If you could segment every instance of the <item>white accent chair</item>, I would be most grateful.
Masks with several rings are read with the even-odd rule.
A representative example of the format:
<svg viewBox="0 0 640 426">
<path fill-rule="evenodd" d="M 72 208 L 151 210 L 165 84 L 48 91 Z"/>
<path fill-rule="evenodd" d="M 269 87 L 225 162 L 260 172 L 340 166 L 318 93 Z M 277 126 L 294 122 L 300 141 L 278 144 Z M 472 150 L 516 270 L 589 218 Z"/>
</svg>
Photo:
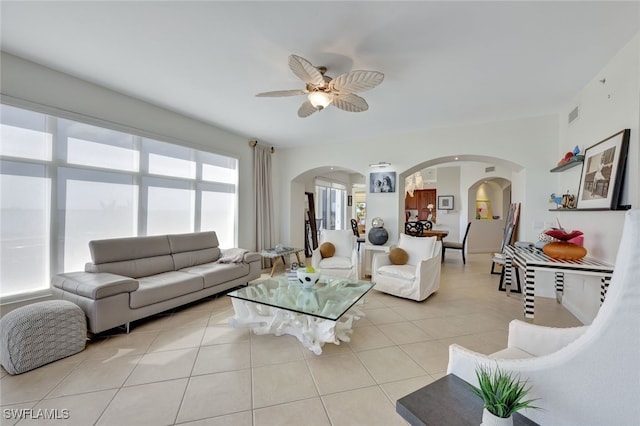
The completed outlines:
<svg viewBox="0 0 640 426">
<path fill-rule="evenodd" d="M 450 346 L 448 372 L 476 386 L 475 368 L 479 365 L 515 372 L 528 381 L 532 388 L 530 397 L 539 399 L 535 404 L 543 410 L 524 409 L 521 414 L 542 425 L 627 425 L 638 424 L 640 417 L 640 253 L 640 209 L 627 212 L 614 272 L 604 301 L 592 325 L 565 329 L 539 326 L 515 320 L 509 325 L 508 348 L 489 356 L 471 351 L 455 344 Z"/>
<path fill-rule="evenodd" d="M 358 265 L 358 261 L 357 240 L 351 230 L 322 230 L 320 236 L 319 247 L 312 251 L 311 265 L 322 275 L 345 278 L 353 281 L 357 281 L 359 276 Z M 320 245 L 325 242 L 329 242 L 333 244 L 335 248 L 335 253 L 332 257 L 322 258 L 320 251 Z"/>
<path fill-rule="evenodd" d="M 435 237 L 415 237 L 400 233 L 400 237 L 397 247 L 401 248 L 407 252 L 409 256 L 406 265 L 396 265 L 391 262 L 389 253 L 378 253 L 374 255 L 372 265 L 373 276 L 372 280 L 376 285 L 373 289 L 397 296 L 418 301 L 424 300 L 437 290 L 440 284 L 441 264 L 441 242 Z"/>
</svg>

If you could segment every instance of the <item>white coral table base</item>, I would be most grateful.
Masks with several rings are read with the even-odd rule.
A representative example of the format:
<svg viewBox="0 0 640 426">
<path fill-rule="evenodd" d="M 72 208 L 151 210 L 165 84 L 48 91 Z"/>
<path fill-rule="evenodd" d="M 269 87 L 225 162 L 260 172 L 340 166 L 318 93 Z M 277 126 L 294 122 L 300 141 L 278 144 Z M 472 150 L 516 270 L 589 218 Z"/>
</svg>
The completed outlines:
<svg viewBox="0 0 640 426">
<path fill-rule="evenodd" d="M 358 302 L 337 321 L 323 319 L 282 309 L 233 298 L 232 301 L 236 316 L 229 318 L 229 324 L 236 328 L 243 327 L 248 327 L 257 335 L 272 334 L 279 336 L 286 334 L 294 336 L 307 348 L 317 355 L 321 354 L 324 343 L 331 343 L 339 345 L 341 341 L 349 342 L 352 331 L 353 321 L 366 315 L 357 306 L 363 304 L 363 299 Z"/>
</svg>

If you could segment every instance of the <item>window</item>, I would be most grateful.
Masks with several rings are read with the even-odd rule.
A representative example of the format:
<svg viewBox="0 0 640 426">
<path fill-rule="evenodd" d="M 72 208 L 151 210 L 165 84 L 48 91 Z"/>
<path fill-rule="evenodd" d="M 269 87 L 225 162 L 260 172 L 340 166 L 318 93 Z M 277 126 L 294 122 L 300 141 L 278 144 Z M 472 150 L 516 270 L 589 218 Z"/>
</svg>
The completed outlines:
<svg viewBox="0 0 640 426">
<path fill-rule="evenodd" d="M 320 180 L 316 180 L 316 195 L 317 199 L 316 208 L 316 219 L 322 219 L 322 228 L 327 229 L 351 229 L 346 224 L 347 210 L 346 212 L 347 204 L 346 200 L 347 194 L 346 188 L 343 184 L 327 182 Z"/>
<path fill-rule="evenodd" d="M 59 265 L 58 270 L 65 271 L 74 271 L 83 270 L 86 262 L 90 261 L 88 254 L 88 242 L 93 240 L 137 235 L 137 219 L 138 189 L 133 176 L 66 168 L 60 168 L 58 172 L 59 224 L 59 240 L 64 242 L 63 262 Z"/>
<path fill-rule="evenodd" d="M 59 156 L 60 160 L 76 165 L 135 172 L 139 171 L 139 154 L 135 146 L 136 137 L 132 135 L 59 118 L 58 123 Z"/>
<path fill-rule="evenodd" d="M 235 223 L 235 218 L 237 217 L 235 205 L 235 194 L 232 192 L 202 190 L 201 215 L 201 231 L 216 231 L 220 246 L 223 248 L 229 248 L 234 247 Z"/>
<path fill-rule="evenodd" d="M 1 203 L 0 228 L 1 234 L 0 259 L 0 290 L 3 295 L 14 295 L 19 293 L 40 291 L 49 287 L 50 255 L 50 220 L 51 181 L 47 176 L 46 166 L 2 161 L 0 179 Z"/>
<path fill-rule="evenodd" d="M 188 184 L 180 182 L 175 183 L 168 181 L 157 179 L 144 179 L 143 181 L 146 188 L 147 196 L 147 213 L 146 217 L 147 223 L 147 235 L 156 235 L 194 232 L 195 191 L 190 189 Z"/>
<path fill-rule="evenodd" d="M 24 159 L 41 160 L 45 161 L 51 160 L 52 154 L 52 134 L 47 131 L 47 118 L 45 115 L 33 112 L 25 111 L 12 107 L 4 105 L 0 105 L 1 125 L 0 155 L 4 157 L 15 157 Z"/>
<path fill-rule="evenodd" d="M 153 139 L 0 104 L 0 280 L 0 299 L 5 301 L 48 289 L 51 276 L 58 273 L 83 270 L 85 263 L 91 261 L 88 246 L 90 240 L 141 235 L 153 235 L 211 230 L 216 230 L 221 247 L 234 247 L 237 241 L 237 193 L 238 171 L 237 159 Z"/>
</svg>

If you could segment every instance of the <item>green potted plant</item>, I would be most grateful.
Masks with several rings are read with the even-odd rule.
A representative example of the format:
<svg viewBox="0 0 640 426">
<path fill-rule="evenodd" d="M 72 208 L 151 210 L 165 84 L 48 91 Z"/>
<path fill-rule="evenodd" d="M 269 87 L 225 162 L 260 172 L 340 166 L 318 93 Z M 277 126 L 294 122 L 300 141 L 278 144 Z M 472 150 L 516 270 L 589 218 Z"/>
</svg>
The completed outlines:
<svg viewBox="0 0 640 426">
<path fill-rule="evenodd" d="M 528 387 L 526 381 L 521 381 L 518 374 L 506 372 L 498 367 L 494 370 L 483 366 L 476 367 L 476 375 L 479 384 L 479 388 L 472 386 L 472 391 L 483 400 L 484 406 L 482 422 L 482 426 L 505 426 L 513 424 L 512 414 L 524 408 L 539 409 L 531 404 L 536 400 L 534 399 L 525 399 L 531 390 L 530 386 Z"/>
</svg>

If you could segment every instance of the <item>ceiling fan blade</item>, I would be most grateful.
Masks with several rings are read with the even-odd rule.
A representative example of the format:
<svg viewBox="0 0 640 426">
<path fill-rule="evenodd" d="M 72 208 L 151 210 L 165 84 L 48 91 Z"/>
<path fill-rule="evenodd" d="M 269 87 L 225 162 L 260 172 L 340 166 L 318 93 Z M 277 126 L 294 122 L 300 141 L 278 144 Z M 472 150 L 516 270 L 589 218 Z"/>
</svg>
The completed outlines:
<svg viewBox="0 0 640 426">
<path fill-rule="evenodd" d="M 318 69 L 305 59 L 299 56 L 293 54 L 289 56 L 289 66 L 296 76 L 306 83 L 316 87 L 325 87 L 325 81 L 323 76 Z"/>
<path fill-rule="evenodd" d="M 296 90 L 285 90 L 277 91 L 265 92 L 256 94 L 257 97 L 281 97 L 290 96 L 303 95 L 307 93 L 306 91 L 302 90 L 294 89 Z"/>
<path fill-rule="evenodd" d="M 332 105 L 340 109 L 350 112 L 360 112 L 368 110 L 368 105 L 366 101 L 362 98 L 352 93 L 348 93 L 341 95 L 335 95 L 331 104 Z"/>
<path fill-rule="evenodd" d="M 300 107 L 298 111 L 298 117 L 303 118 L 307 117 L 317 111 L 317 109 L 313 106 L 309 100 L 306 100 Z"/>
<path fill-rule="evenodd" d="M 353 93 L 354 92 L 362 92 L 374 88 L 382 82 L 384 78 L 384 74 L 376 71 L 365 71 L 357 70 L 338 76 L 329 83 L 329 89 L 333 91 Z"/>
</svg>

